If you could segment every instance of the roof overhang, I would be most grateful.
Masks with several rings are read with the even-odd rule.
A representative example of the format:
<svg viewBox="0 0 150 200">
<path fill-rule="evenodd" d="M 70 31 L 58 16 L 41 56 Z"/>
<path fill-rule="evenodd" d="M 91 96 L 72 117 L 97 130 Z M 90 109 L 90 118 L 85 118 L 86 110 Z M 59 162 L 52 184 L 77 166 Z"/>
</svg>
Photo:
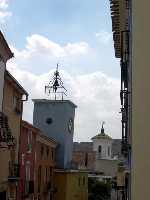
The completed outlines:
<svg viewBox="0 0 150 200">
<path fill-rule="evenodd" d="M 26 97 L 26 101 L 28 98 L 28 94 L 25 89 L 21 86 L 17 80 L 6 70 L 5 75 L 5 80 L 9 81 L 9 83 L 13 85 L 13 86 L 21 95 L 25 95 Z"/>
<path fill-rule="evenodd" d="M 128 11 L 127 0 L 110 0 L 111 17 L 112 21 L 112 28 L 114 44 L 115 54 L 116 58 L 121 58 L 121 35 L 122 31 L 126 31 L 128 28 Z"/>
<path fill-rule="evenodd" d="M 1 31 L 0 32 L 0 54 L 2 57 L 5 63 L 8 61 L 6 60 L 8 60 L 14 56 L 14 55 L 10 49 L 7 42 L 4 37 Z"/>
</svg>

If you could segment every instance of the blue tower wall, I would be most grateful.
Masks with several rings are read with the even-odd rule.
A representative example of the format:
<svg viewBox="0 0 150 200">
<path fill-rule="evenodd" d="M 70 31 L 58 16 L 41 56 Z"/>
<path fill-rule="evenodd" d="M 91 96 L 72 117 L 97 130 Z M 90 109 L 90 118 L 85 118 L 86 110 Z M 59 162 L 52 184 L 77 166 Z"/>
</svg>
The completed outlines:
<svg viewBox="0 0 150 200">
<path fill-rule="evenodd" d="M 52 138 L 58 142 L 58 146 L 56 150 L 56 161 L 57 167 L 65 169 L 69 169 L 71 166 L 72 155 L 73 145 L 73 136 L 74 130 L 72 130 L 70 134 L 68 127 L 69 120 L 72 119 L 74 123 L 75 111 L 76 105 L 71 102 L 72 101 L 66 100 L 63 101 L 59 100 L 51 100 L 39 99 L 35 99 L 34 102 L 33 124 L 33 125 L 38 128 L 45 134 L 51 138 Z M 50 124 L 46 122 L 48 118 L 52 120 Z"/>
</svg>

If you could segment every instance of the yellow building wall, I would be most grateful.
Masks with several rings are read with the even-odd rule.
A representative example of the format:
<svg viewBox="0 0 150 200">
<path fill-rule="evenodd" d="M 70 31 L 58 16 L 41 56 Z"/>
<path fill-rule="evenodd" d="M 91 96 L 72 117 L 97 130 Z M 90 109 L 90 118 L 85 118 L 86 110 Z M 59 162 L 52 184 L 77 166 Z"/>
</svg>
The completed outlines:
<svg viewBox="0 0 150 200">
<path fill-rule="evenodd" d="M 16 153 L 15 157 L 16 163 L 18 160 L 18 154 L 19 142 L 20 132 L 22 116 L 22 112 L 21 114 L 17 114 L 14 110 L 13 105 L 13 99 L 14 95 L 18 96 L 20 100 L 22 99 L 22 95 L 15 90 L 13 86 L 7 81 L 5 81 L 4 92 L 3 109 L 4 115 L 5 113 L 7 117 L 8 115 L 8 121 L 10 129 L 12 134 L 15 139 L 16 147 L 15 145 Z"/>
<path fill-rule="evenodd" d="M 55 190 L 54 196 L 54 200 L 60 200 L 58 199 L 65 200 L 66 200 L 66 196 L 67 188 L 66 189 L 67 185 L 67 175 L 63 173 L 54 173 L 54 187 L 56 191 Z"/>
<path fill-rule="evenodd" d="M 78 200 L 76 199 L 81 200 L 87 200 L 88 198 L 88 177 L 87 173 L 82 173 L 78 172 L 80 173 L 69 173 L 67 176 L 67 196 L 66 200 Z M 83 180 L 84 178 L 84 182 Z"/>
<path fill-rule="evenodd" d="M 54 196 L 54 200 L 87 200 L 88 198 L 88 175 L 87 173 L 79 172 L 56 172 L 54 178 L 54 183 L 56 188 L 56 192 Z"/>
<path fill-rule="evenodd" d="M 7 191 L 7 195 L 8 194 L 11 188 L 15 186 L 9 183 L 8 184 L 9 168 L 9 161 L 14 161 L 14 163 L 18 163 L 18 157 L 19 145 L 20 127 L 22 125 L 20 125 L 22 117 L 22 113 L 18 115 L 14 110 L 13 107 L 13 98 L 14 94 L 20 98 L 20 101 L 22 97 L 12 85 L 5 79 L 4 91 L 3 108 L 3 113 L 8 117 L 8 121 L 9 127 L 13 136 L 15 139 L 15 147 L 11 148 L 12 149 L 6 148 L 0 148 L 0 191 Z M 14 192 L 16 189 L 15 187 L 15 189 Z M 15 194 L 10 194 L 13 195 Z"/>
<path fill-rule="evenodd" d="M 149 23 L 150 17 L 150 0 L 132 0 L 132 13 L 133 11 L 132 20 L 132 154 L 132 178 L 131 187 L 132 196 L 131 200 L 150 200 L 150 158 L 149 160 L 150 154 L 150 27 Z"/>
<path fill-rule="evenodd" d="M 6 183 L 7 183 L 9 171 L 9 170 L 8 166 L 9 168 L 8 162 L 10 159 L 10 152 L 6 149 L 0 148 L 0 192 L 3 191 L 7 191 L 7 187 L 8 187 Z"/>
</svg>

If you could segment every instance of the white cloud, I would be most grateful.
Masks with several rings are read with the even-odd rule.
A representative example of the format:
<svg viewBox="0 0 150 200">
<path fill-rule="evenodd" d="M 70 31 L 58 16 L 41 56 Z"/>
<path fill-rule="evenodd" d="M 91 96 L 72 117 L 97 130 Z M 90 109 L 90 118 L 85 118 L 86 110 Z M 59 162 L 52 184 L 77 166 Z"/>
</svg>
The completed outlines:
<svg viewBox="0 0 150 200">
<path fill-rule="evenodd" d="M 0 0 L 0 23 L 5 23 L 7 19 L 11 16 L 12 16 L 12 14 L 9 10 L 8 12 L 8 0 Z"/>
<path fill-rule="evenodd" d="M 106 131 L 114 137 L 120 137 L 120 122 L 119 107 L 120 103 L 119 98 L 119 93 L 120 81 L 109 76 L 99 71 L 98 72 L 83 74 L 82 75 L 78 74 L 77 75 L 69 73 L 65 70 L 64 71 L 60 71 L 65 85 L 68 90 L 68 98 L 72 100 L 78 107 L 76 111 L 75 132 L 75 139 L 85 141 L 93 136 L 99 132 L 100 128 L 100 124 L 102 120 L 106 121 Z M 32 119 L 33 105 L 31 99 L 34 98 L 46 98 L 46 95 L 44 93 L 44 87 L 49 81 L 50 76 L 55 70 L 50 70 L 45 73 L 43 72 L 37 75 L 33 72 L 29 71 L 28 67 L 21 68 L 20 66 L 27 64 L 31 67 L 36 69 L 35 62 L 33 62 L 34 59 L 39 60 L 40 56 L 43 56 L 46 61 L 51 66 L 51 60 L 49 60 L 49 57 L 56 57 L 61 55 L 70 57 L 71 55 L 74 60 L 80 55 L 87 54 L 91 50 L 88 44 L 84 42 L 66 44 L 65 46 L 55 43 L 39 35 L 34 35 L 27 38 L 27 44 L 24 50 L 20 51 L 13 48 L 16 58 L 8 63 L 8 68 L 11 72 L 20 82 L 25 89 L 29 92 L 30 96 L 29 102 L 25 103 L 24 110 L 24 119 L 31 121 Z"/>
<path fill-rule="evenodd" d="M 103 30 L 95 34 L 98 39 L 98 41 L 106 45 L 107 44 L 112 40 L 112 33 L 110 33 L 106 31 Z"/>
<path fill-rule="evenodd" d="M 15 55 L 18 57 L 30 58 L 35 55 L 37 56 L 38 54 L 42 55 L 46 55 L 48 57 L 55 57 L 57 58 L 71 56 L 75 56 L 87 54 L 90 49 L 89 45 L 85 42 L 73 43 L 69 43 L 64 46 L 62 46 L 48 39 L 47 38 L 37 34 L 35 34 L 27 38 L 26 48 L 24 50 L 20 51 L 17 50 L 13 48 Z"/>
<path fill-rule="evenodd" d="M 3 9 L 4 10 L 8 8 L 8 0 L 0 0 L 0 9 Z"/>
<path fill-rule="evenodd" d="M 67 43 L 64 45 L 59 44 L 48 39 L 47 38 L 37 34 L 35 34 L 28 37 L 27 36 L 25 48 L 21 50 L 15 49 L 17 48 L 11 47 L 11 48 L 14 53 L 16 60 L 17 64 L 23 69 L 27 69 L 33 72 L 36 68 L 36 73 L 40 73 L 44 71 L 46 71 L 45 72 L 49 70 L 51 66 L 54 66 L 57 62 L 61 62 L 65 61 L 65 63 L 71 63 L 70 65 L 77 63 L 81 59 L 87 58 L 88 54 L 92 55 L 92 50 L 87 43 L 83 41 L 74 43 Z"/>
</svg>

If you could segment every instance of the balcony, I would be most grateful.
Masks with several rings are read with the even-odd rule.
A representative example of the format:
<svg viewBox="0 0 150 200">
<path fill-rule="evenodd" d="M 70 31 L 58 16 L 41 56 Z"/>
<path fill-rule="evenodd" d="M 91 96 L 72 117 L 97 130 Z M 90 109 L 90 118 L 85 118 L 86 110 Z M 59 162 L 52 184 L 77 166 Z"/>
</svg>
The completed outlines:
<svg viewBox="0 0 150 200">
<path fill-rule="evenodd" d="M 19 180 L 19 165 L 17 164 L 15 164 L 11 162 L 9 162 L 9 172 L 8 181 L 11 182 L 18 182 Z"/>
<path fill-rule="evenodd" d="M 8 120 L 7 116 L 6 116 L 2 113 L 0 111 L 0 147 L 6 147 L 10 146 L 14 144 L 14 139 L 11 133 L 11 131 L 9 127 Z"/>
</svg>

